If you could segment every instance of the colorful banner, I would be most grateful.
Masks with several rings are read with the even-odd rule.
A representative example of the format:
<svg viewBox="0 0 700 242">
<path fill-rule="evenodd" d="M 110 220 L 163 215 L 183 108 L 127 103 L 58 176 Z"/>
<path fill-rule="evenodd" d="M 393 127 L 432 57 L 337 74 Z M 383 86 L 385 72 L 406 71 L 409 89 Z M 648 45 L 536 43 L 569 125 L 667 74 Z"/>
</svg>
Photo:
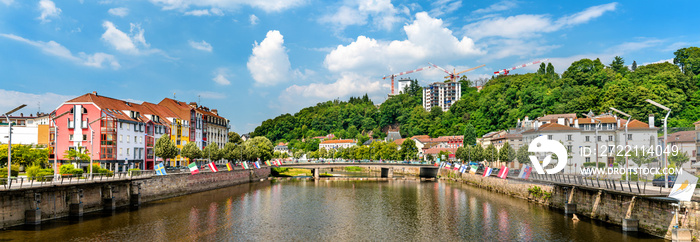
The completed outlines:
<svg viewBox="0 0 700 242">
<path fill-rule="evenodd" d="M 508 175 L 509 168 L 505 166 L 502 166 L 502 167 L 499 172 L 498 175 L 499 178 L 506 179 L 507 177 L 507 173 Z"/>
<path fill-rule="evenodd" d="M 258 161 L 257 161 L 253 163 L 255 164 L 254 165 L 256 169 L 260 169 L 260 165 Z"/>
<path fill-rule="evenodd" d="M 218 172 L 218 168 L 216 166 L 213 162 L 210 162 L 208 165 L 211 171 L 214 172 Z"/>
<path fill-rule="evenodd" d="M 233 169 L 232 165 L 231 165 L 229 161 L 228 163 L 227 161 L 226 166 L 228 170 L 228 171 L 232 171 Z"/>
<path fill-rule="evenodd" d="M 199 172 L 199 170 L 195 162 L 193 162 L 189 164 L 188 167 L 190 170 L 192 175 L 198 174 Z"/>
<path fill-rule="evenodd" d="M 468 171 L 472 174 L 476 174 L 476 172 L 478 168 L 476 165 L 472 165 L 470 171 Z"/>
<path fill-rule="evenodd" d="M 520 172 L 517 177 L 523 179 L 524 177 L 525 172 L 529 166 L 526 165 L 522 167 L 520 171 Z"/>
<path fill-rule="evenodd" d="M 155 166 L 156 174 L 159 175 L 167 175 L 167 173 L 164 167 L 163 163 L 160 163 Z"/>
<path fill-rule="evenodd" d="M 493 169 L 489 167 L 485 167 L 484 174 L 483 172 L 483 177 L 489 177 L 491 174 L 493 170 Z"/>
</svg>

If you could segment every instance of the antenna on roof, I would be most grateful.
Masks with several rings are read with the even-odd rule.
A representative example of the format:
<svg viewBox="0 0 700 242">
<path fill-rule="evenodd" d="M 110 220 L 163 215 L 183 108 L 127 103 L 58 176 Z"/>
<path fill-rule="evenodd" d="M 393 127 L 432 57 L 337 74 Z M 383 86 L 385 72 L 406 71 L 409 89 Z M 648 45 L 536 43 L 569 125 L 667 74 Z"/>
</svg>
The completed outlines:
<svg viewBox="0 0 700 242">
<path fill-rule="evenodd" d="M 176 99 L 176 93 L 174 91 L 173 95 L 173 99 Z"/>
<path fill-rule="evenodd" d="M 38 109 L 37 113 L 40 113 L 40 102 L 38 102 Z"/>
</svg>

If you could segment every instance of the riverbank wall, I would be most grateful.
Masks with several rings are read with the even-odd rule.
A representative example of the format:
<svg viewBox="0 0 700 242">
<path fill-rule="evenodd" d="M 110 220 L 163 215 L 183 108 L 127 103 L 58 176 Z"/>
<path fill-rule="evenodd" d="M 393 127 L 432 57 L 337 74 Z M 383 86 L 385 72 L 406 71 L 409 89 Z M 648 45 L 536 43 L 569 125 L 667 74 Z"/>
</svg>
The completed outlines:
<svg viewBox="0 0 700 242">
<path fill-rule="evenodd" d="M 671 240 L 673 227 L 677 225 L 675 216 L 678 215 L 679 228 L 690 229 L 693 237 L 700 238 L 700 198 L 694 196 L 692 202 L 682 202 L 678 213 L 674 213 L 675 209 L 671 200 L 657 197 L 645 197 L 638 194 L 581 186 L 575 186 L 508 178 L 504 179 L 443 170 L 440 179 L 466 183 L 473 186 L 523 199 L 561 210 L 566 214 L 572 213 L 581 216 L 619 226 L 621 230 L 631 223 L 638 223 L 638 231 Z"/>
<path fill-rule="evenodd" d="M 201 172 L 195 175 L 185 173 L 128 180 L 123 180 L 64 185 L 57 185 L 50 187 L 38 187 L 0 192 L 0 229 L 18 225 L 37 223 L 42 221 L 65 217 L 80 217 L 83 213 L 101 211 L 111 211 L 118 207 L 129 206 L 137 207 L 141 203 L 148 202 L 205 191 L 251 182 L 267 179 L 270 174 L 270 167 L 264 167 L 260 169 L 213 172 Z"/>
</svg>

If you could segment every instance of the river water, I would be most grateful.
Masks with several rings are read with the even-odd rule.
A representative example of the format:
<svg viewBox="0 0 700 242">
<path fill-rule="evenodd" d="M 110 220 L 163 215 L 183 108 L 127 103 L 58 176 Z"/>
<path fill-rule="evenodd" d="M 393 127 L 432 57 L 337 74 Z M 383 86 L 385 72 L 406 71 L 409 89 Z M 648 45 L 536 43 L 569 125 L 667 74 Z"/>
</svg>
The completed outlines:
<svg viewBox="0 0 700 242">
<path fill-rule="evenodd" d="M 662 241 L 655 237 L 637 233 L 627 234 L 620 232 L 622 228 L 584 219 L 576 222 L 557 211 L 521 200 L 475 188 L 461 183 L 404 181 L 377 182 L 359 181 L 323 181 L 288 181 L 247 184 L 200 193 L 144 204 L 140 209 L 131 211 L 125 209 L 107 214 L 100 212 L 86 214 L 80 221 L 65 219 L 46 221 L 40 226 L 19 226 L 0 232 L 0 241 L 247 241 L 369 241 L 599 241 Z"/>
</svg>

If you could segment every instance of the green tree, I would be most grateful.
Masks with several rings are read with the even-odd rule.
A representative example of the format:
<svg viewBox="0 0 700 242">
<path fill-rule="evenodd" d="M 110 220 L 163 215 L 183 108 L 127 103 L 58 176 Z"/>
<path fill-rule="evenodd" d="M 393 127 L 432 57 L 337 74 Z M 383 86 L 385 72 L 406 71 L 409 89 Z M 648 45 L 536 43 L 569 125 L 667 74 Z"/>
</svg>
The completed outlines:
<svg viewBox="0 0 700 242">
<path fill-rule="evenodd" d="M 637 69 L 637 65 L 636 61 L 637 60 L 633 61 L 631 68 L 632 71 L 635 71 Z"/>
<path fill-rule="evenodd" d="M 467 160 L 464 157 L 468 156 L 464 153 L 468 152 L 464 146 L 457 148 L 456 152 L 455 150 L 455 155 L 457 159 L 461 160 L 463 162 Z"/>
<path fill-rule="evenodd" d="M 477 137 L 475 128 L 474 127 L 474 126 L 469 123 L 468 123 L 465 128 L 465 130 L 463 142 L 463 146 L 472 145 L 476 144 L 476 137 Z"/>
<path fill-rule="evenodd" d="M 548 64 L 546 70 L 546 75 L 551 79 L 555 80 L 559 78 L 559 76 L 555 71 L 554 67 L 551 62 L 549 63 Z"/>
<path fill-rule="evenodd" d="M 230 161 L 237 160 L 235 159 L 239 158 L 239 153 L 236 152 L 236 147 L 239 146 L 232 142 L 227 142 L 224 146 L 224 147 L 221 151 L 222 155 L 222 159 L 223 158 L 227 160 Z"/>
<path fill-rule="evenodd" d="M 163 158 L 163 160 L 166 160 L 175 158 L 178 154 L 178 149 L 173 141 L 171 140 L 169 135 L 163 135 L 157 140 L 155 145 L 154 148 L 154 152 L 155 156 Z"/>
<path fill-rule="evenodd" d="M 529 163 L 529 151 L 528 153 L 529 146 L 526 144 L 518 148 L 516 156 L 517 161 L 522 164 L 526 164 Z"/>
<path fill-rule="evenodd" d="M 485 150 L 484 149 L 484 154 L 485 160 L 489 162 L 490 163 L 495 162 L 498 158 L 498 151 L 493 144 L 489 144 Z"/>
<path fill-rule="evenodd" d="M 64 154 L 63 158 L 67 160 L 71 160 L 77 162 L 75 163 L 79 163 L 83 161 L 89 161 L 90 159 L 90 155 L 89 151 L 86 147 L 78 146 L 77 149 L 70 149 L 65 151 Z"/>
<path fill-rule="evenodd" d="M 206 158 L 210 160 L 211 161 L 217 161 L 223 158 L 222 150 L 219 149 L 218 145 L 212 142 L 207 145 L 202 151 L 202 158 Z"/>
<path fill-rule="evenodd" d="M 254 160 L 259 159 L 265 161 L 270 159 L 272 155 L 273 147 L 272 142 L 264 136 L 259 136 L 251 139 L 243 143 L 245 150 L 246 155 L 249 159 Z"/>
<path fill-rule="evenodd" d="M 418 150 L 415 143 L 414 139 L 406 138 L 401 145 L 400 150 L 401 156 L 400 154 L 400 159 L 405 160 L 414 160 L 418 154 Z"/>
<path fill-rule="evenodd" d="M 202 152 L 196 144 L 195 142 L 188 142 L 188 143 L 184 145 L 181 151 L 181 156 L 189 159 L 189 162 L 194 162 L 195 159 L 198 159 L 202 157 Z"/>
<path fill-rule="evenodd" d="M 501 147 L 501 148 L 498 153 L 498 160 L 502 162 L 509 163 L 515 160 L 516 156 L 516 152 L 514 148 L 507 142 Z"/>
<path fill-rule="evenodd" d="M 228 142 L 231 143 L 235 144 L 239 144 L 243 142 L 239 134 L 235 132 L 232 131 L 228 133 Z"/>
<path fill-rule="evenodd" d="M 681 48 L 674 52 L 674 58 L 673 63 L 679 66 L 684 74 L 691 75 L 700 74 L 700 48 L 696 47 L 688 47 L 686 48 Z"/>
<path fill-rule="evenodd" d="M 682 168 L 682 166 L 686 163 L 690 161 L 690 159 L 686 152 L 679 152 L 674 155 L 673 154 L 668 156 L 668 160 L 671 166 L 672 165 L 674 166 L 678 169 Z"/>
<path fill-rule="evenodd" d="M 472 156 L 473 161 L 482 161 L 486 160 L 484 148 L 480 145 L 476 145 L 472 150 Z"/>
<path fill-rule="evenodd" d="M 627 67 L 627 66 L 624 65 L 624 60 L 623 58 L 619 56 L 615 56 L 614 59 L 610 65 L 610 68 L 617 73 L 618 73 L 624 76 L 629 71 Z"/>
<path fill-rule="evenodd" d="M 542 75 L 546 74 L 546 65 L 543 61 L 540 65 L 539 70 L 538 68 L 537 74 Z"/>
</svg>

